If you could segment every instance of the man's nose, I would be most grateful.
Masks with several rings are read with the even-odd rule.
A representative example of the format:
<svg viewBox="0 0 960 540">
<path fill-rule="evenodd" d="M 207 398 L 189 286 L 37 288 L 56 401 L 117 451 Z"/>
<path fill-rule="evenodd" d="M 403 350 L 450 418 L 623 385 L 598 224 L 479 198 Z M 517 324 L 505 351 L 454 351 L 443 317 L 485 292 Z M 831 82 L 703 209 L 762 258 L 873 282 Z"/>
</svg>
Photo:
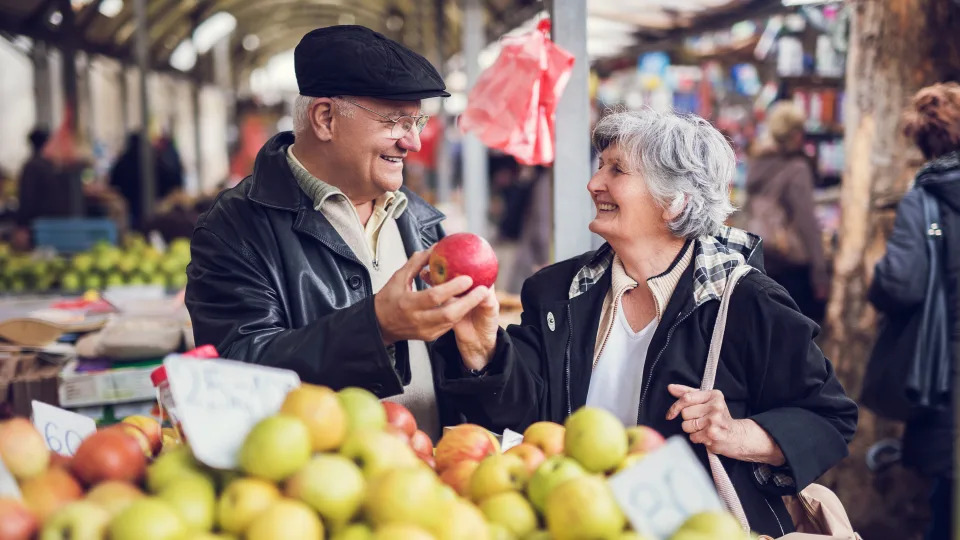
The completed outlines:
<svg viewBox="0 0 960 540">
<path fill-rule="evenodd" d="M 421 146 L 420 134 L 416 127 L 413 127 L 397 141 L 399 147 L 407 151 L 416 152 L 420 151 L 422 144 Z"/>
</svg>

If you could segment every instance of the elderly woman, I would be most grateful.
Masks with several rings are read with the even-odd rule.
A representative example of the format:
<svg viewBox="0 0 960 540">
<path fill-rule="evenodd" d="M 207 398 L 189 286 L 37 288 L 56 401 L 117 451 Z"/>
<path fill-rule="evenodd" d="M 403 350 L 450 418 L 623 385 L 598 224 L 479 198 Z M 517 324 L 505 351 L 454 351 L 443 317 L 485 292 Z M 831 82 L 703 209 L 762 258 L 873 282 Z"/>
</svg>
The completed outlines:
<svg viewBox="0 0 960 540">
<path fill-rule="evenodd" d="M 735 159 L 729 144 L 716 129 L 699 117 L 645 111 L 610 114 L 595 127 L 594 142 L 600 153 L 599 168 L 587 186 L 598 213 L 589 228 L 607 241 L 600 249 L 544 268 L 524 283 L 522 323 L 502 331 L 496 326 L 497 304 L 492 295 L 433 345 L 432 353 L 442 368 L 439 385 L 459 397 L 458 402 L 466 418 L 495 430 L 506 428 L 521 430 L 538 419 L 560 422 L 584 404 L 608 409 L 628 425 L 645 424 L 666 436 L 687 433 L 706 467 L 706 447 L 722 457 L 753 530 L 777 537 L 794 529 L 780 496 L 797 492 L 845 457 L 857 420 L 857 406 L 845 394 L 829 363 L 813 341 L 819 327 L 802 315 L 784 289 L 759 271 L 743 277 L 733 296 L 714 391 L 699 392 L 712 331 L 727 278 L 735 267 L 747 263 L 762 269 L 759 238 L 722 225 L 731 211 L 727 187 L 734 173 Z"/>
</svg>

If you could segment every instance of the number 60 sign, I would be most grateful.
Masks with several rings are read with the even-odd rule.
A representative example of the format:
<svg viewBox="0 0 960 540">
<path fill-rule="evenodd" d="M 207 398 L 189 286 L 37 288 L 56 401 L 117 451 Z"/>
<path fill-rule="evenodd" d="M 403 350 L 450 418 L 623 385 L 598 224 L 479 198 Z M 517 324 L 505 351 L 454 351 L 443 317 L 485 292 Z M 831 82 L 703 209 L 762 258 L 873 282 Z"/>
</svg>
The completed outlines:
<svg viewBox="0 0 960 540">
<path fill-rule="evenodd" d="M 65 456 L 73 456 L 83 439 L 96 431 L 96 425 L 93 419 L 67 410 L 34 400 L 32 404 L 33 413 L 32 418 L 34 425 L 44 438 L 48 447 L 52 451 Z"/>
</svg>

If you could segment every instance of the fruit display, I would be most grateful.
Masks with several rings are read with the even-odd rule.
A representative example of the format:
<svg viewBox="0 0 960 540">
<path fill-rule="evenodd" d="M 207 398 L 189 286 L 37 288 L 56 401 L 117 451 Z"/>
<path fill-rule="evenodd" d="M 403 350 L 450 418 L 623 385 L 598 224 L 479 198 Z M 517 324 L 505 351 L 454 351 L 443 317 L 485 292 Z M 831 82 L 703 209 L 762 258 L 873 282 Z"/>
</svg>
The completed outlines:
<svg viewBox="0 0 960 540">
<path fill-rule="evenodd" d="M 258 421 L 247 434 L 239 451 L 237 470 L 214 470 L 197 461 L 187 444 L 164 438 L 159 423 L 148 417 L 129 417 L 119 424 L 103 428 L 83 440 L 73 458 L 52 460 L 41 436 L 26 419 L 12 419 L 0 424 L 0 456 L 19 484 L 23 499 L 0 498 L 0 540 L 41 539 L 180 540 L 204 538 L 378 540 L 643 539 L 629 524 L 605 479 L 629 459 L 640 459 L 664 442 L 661 436 L 648 428 L 627 430 L 606 411 L 584 407 L 570 416 L 565 425 L 538 421 L 525 431 L 523 443 L 502 453 L 498 439 L 482 427 L 468 423 L 446 429 L 435 449 L 407 409 L 356 387 L 337 391 L 304 383 L 288 393 L 279 411 Z M 747 540 L 734 518 L 722 511 L 691 516 L 670 540 Z"/>
<path fill-rule="evenodd" d="M 87 290 L 100 290 L 111 286 L 156 284 L 171 289 L 182 289 L 186 283 L 186 267 L 190 260 L 190 241 L 186 238 L 179 238 L 172 241 L 163 252 L 148 244 L 142 235 L 129 234 L 125 238 L 122 246 L 114 246 L 105 242 L 98 243 L 88 251 L 74 254 L 69 257 L 44 253 L 24 254 L 13 254 L 7 244 L 0 244 L 0 292 L 15 293 L 57 291 L 67 293 L 75 293 Z"/>
</svg>

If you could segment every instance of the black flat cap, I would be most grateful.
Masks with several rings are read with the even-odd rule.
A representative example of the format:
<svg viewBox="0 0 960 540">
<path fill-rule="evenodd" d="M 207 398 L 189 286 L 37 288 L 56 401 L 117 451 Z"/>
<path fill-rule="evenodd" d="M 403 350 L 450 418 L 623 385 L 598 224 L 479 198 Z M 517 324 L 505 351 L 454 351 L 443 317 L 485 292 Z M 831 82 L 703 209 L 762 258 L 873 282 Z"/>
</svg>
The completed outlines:
<svg viewBox="0 0 960 540">
<path fill-rule="evenodd" d="M 295 69 L 300 95 L 314 97 L 329 97 L 341 95 L 363 96 L 402 101 L 436 97 L 448 97 L 443 79 L 431 63 L 412 50 L 366 27 L 355 25 L 339 25 L 316 29 L 306 34 L 295 48 L 294 55 Z"/>
</svg>

